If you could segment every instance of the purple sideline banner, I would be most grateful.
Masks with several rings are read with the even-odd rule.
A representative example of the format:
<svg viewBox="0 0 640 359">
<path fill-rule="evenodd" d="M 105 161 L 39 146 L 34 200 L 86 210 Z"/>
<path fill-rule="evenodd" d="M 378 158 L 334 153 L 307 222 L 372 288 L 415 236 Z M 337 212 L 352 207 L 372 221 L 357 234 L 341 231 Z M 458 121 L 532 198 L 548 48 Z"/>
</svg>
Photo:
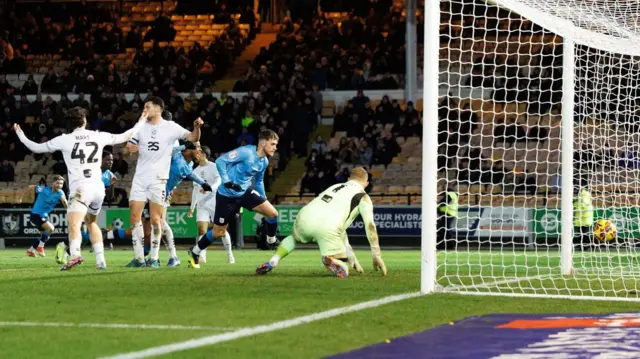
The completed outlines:
<svg viewBox="0 0 640 359">
<path fill-rule="evenodd" d="M 640 358 L 640 313 L 615 313 L 602 315 L 582 314 L 547 314 L 543 315 L 521 314 L 497 314 L 465 318 L 459 321 L 399 338 L 390 338 L 388 343 L 384 342 L 330 357 L 334 359 L 411 359 L 418 358 L 451 359 L 458 358 L 473 359 L 498 358 L 502 359 L 603 358 Z"/>
</svg>

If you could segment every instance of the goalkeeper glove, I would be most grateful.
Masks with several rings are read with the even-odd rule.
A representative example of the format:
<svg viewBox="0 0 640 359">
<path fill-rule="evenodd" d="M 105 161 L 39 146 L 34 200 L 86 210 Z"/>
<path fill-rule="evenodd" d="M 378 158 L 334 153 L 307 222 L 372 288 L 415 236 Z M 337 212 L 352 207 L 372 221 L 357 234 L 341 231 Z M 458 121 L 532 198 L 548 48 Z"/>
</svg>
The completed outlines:
<svg viewBox="0 0 640 359">
<path fill-rule="evenodd" d="M 372 253 L 373 269 L 376 271 L 380 270 L 381 271 L 382 271 L 383 276 L 387 276 L 387 271 L 386 266 L 384 262 L 381 257 L 380 248 L 376 246 L 371 248 Z"/>
<path fill-rule="evenodd" d="M 202 189 L 206 191 L 207 192 L 211 192 L 212 190 L 211 186 L 207 183 L 205 181 L 205 183 L 201 185 Z"/>
<path fill-rule="evenodd" d="M 351 255 L 353 256 L 348 256 L 348 262 L 349 268 L 351 268 L 355 270 L 356 272 L 360 273 L 364 273 L 364 271 L 358 260 L 355 255 Z"/>
<path fill-rule="evenodd" d="M 232 182 L 228 182 L 223 185 L 227 188 L 236 191 L 241 191 L 241 186 Z"/>
</svg>

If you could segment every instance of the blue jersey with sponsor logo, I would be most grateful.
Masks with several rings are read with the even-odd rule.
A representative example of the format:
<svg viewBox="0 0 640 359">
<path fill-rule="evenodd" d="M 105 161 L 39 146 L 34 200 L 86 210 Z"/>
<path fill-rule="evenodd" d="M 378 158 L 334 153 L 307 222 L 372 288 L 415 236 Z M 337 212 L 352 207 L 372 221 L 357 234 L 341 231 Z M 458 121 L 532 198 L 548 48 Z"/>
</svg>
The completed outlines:
<svg viewBox="0 0 640 359">
<path fill-rule="evenodd" d="M 166 195 L 168 195 L 186 178 L 187 178 L 201 185 L 205 182 L 193 172 L 193 162 L 187 162 L 182 153 L 184 146 L 176 146 L 172 155 L 169 177 L 166 186 Z"/>
<path fill-rule="evenodd" d="M 64 192 L 61 190 L 54 192 L 50 186 L 44 186 L 40 185 L 35 187 L 35 193 L 37 194 L 37 198 L 32 209 L 32 213 L 40 215 L 44 217 L 48 215 L 55 207 L 60 199 L 64 197 Z"/>
<path fill-rule="evenodd" d="M 115 176 L 111 171 L 107 169 L 102 173 L 101 178 L 105 188 L 107 188 L 111 187 L 111 179 L 115 177 Z"/>
<path fill-rule="evenodd" d="M 259 157 L 257 153 L 257 147 L 254 145 L 246 145 L 238 148 L 225 154 L 216 160 L 216 166 L 223 182 L 218 188 L 218 193 L 224 196 L 234 198 L 240 197 L 253 185 L 259 194 L 266 198 L 264 183 L 264 174 L 268 166 L 269 162 L 266 157 Z M 235 191 L 224 186 L 226 182 L 233 182 L 241 187 L 241 191 Z"/>
</svg>

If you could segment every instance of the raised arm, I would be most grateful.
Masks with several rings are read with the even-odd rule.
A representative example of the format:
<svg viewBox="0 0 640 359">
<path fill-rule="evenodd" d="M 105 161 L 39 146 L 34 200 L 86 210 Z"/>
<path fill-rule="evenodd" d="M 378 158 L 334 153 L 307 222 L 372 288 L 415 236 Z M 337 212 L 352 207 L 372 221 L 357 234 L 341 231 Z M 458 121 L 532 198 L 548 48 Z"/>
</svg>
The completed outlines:
<svg viewBox="0 0 640 359">
<path fill-rule="evenodd" d="M 55 152 L 58 148 L 52 148 L 49 141 L 45 143 L 36 143 L 27 138 L 22 130 L 18 124 L 14 124 L 13 129 L 16 133 L 20 141 L 31 151 L 35 153 L 40 153 Z"/>
<path fill-rule="evenodd" d="M 359 204 L 359 212 L 362 217 L 367 237 L 370 244 L 373 262 L 373 266 L 376 271 L 380 269 L 385 276 L 387 272 L 386 266 L 382 260 L 377 231 L 374 220 L 373 207 L 370 197 L 368 195 L 364 195 Z"/>
<path fill-rule="evenodd" d="M 147 119 L 146 115 L 143 111 L 143 115 L 140 118 L 138 122 L 130 129 L 123 133 L 119 134 L 112 134 L 112 139 L 111 137 L 110 143 L 112 141 L 111 145 L 115 145 L 120 144 L 127 142 L 133 138 L 138 133 L 142 126 L 146 123 Z"/>
<path fill-rule="evenodd" d="M 180 146 L 174 146 L 172 150 L 172 155 L 176 155 L 174 154 L 181 152 L 185 150 L 186 146 L 182 145 L 178 145 Z"/>
<path fill-rule="evenodd" d="M 194 128 L 188 135 L 185 139 L 188 141 L 193 142 L 198 142 L 200 139 L 201 131 L 200 129 L 203 124 L 203 120 L 201 118 L 197 118 L 194 122 L 193 124 Z"/>
</svg>

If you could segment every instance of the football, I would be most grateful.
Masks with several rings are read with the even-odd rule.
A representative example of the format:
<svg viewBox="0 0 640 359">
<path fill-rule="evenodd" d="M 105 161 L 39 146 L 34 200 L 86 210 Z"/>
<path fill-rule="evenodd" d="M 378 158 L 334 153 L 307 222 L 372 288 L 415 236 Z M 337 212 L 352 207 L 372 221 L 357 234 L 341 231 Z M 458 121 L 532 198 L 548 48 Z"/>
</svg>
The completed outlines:
<svg viewBox="0 0 640 359">
<path fill-rule="evenodd" d="M 610 241 L 615 239 L 617 232 L 615 224 L 611 221 L 606 219 L 602 219 L 597 221 L 594 227 L 594 234 L 595 238 L 601 241 Z"/>
<path fill-rule="evenodd" d="M 121 229 L 123 225 L 123 221 L 119 218 L 117 218 L 113 220 L 112 225 L 114 229 Z"/>
</svg>

